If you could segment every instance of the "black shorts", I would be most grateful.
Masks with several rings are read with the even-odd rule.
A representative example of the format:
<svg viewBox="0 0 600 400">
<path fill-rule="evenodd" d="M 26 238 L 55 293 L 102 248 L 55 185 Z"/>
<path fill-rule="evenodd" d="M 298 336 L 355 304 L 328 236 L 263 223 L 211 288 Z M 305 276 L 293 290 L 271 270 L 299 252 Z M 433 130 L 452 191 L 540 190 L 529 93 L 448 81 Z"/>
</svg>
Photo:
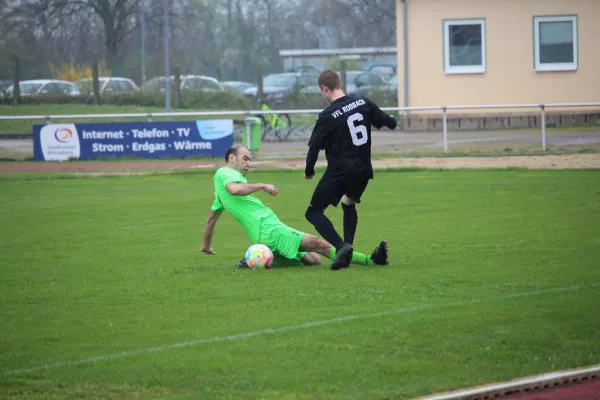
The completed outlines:
<svg viewBox="0 0 600 400">
<path fill-rule="evenodd" d="M 324 209 L 331 205 L 335 207 L 339 204 L 341 198 L 345 195 L 356 203 L 360 203 L 362 194 L 363 194 L 372 176 L 369 171 L 355 171 L 351 170 L 327 169 L 317 185 L 309 204 L 314 207 Z"/>
</svg>

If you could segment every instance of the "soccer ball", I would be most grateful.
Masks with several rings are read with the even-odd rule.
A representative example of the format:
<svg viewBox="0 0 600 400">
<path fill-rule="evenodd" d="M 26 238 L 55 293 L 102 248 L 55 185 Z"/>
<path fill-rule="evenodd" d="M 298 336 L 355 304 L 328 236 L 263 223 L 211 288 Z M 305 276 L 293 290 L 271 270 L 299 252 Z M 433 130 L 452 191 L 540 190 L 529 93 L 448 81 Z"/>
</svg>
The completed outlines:
<svg viewBox="0 0 600 400">
<path fill-rule="evenodd" d="M 269 247 L 261 244 L 257 244 L 250 246 L 247 250 L 245 257 L 246 262 L 250 268 L 255 269 L 269 269 L 273 260 L 273 254 Z"/>
</svg>

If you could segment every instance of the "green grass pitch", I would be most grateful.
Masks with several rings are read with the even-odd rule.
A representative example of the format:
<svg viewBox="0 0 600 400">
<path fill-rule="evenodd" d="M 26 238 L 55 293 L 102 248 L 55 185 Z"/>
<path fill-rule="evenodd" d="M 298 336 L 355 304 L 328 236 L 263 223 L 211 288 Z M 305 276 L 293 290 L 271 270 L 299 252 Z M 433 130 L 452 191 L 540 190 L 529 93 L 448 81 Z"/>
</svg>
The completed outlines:
<svg viewBox="0 0 600 400">
<path fill-rule="evenodd" d="M 478 384 L 600 362 L 600 171 L 546 171 L 510 169 L 437 171 L 378 171 L 360 205 L 355 249 L 369 253 L 381 239 L 389 240 L 391 264 L 384 267 L 356 267 L 334 272 L 326 261 L 319 267 L 296 267 L 257 271 L 233 269 L 250 243 L 243 232 L 227 213 L 220 218 L 214 238 L 215 257 L 200 253 L 203 226 L 213 198 L 212 171 L 116 177 L 13 176 L 0 178 L 0 399 L 401 399 Z M 250 172 L 250 182 L 270 182 L 280 187 L 279 197 L 258 194 L 289 226 L 313 233 L 303 214 L 316 181 L 304 181 L 301 171 Z M 331 209 L 327 212 L 341 231 L 341 209 Z"/>
</svg>

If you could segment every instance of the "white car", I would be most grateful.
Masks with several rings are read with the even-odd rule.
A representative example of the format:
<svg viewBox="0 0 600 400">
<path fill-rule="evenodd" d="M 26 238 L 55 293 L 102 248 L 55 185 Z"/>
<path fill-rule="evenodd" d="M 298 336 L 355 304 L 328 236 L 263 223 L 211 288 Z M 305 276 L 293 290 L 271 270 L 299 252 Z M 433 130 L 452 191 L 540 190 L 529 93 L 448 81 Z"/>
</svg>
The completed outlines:
<svg viewBox="0 0 600 400">
<path fill-rule="evenodd" d="M 185 89 L 196 90 L 223 91 L 223 87 L 220 85 L 218 80 L 210 76 L 196 75 L 180 75 L 180 83 L 181 81 L 180 89 L 183 90 Z M 159 91 L 164 92 L 166 81 L 164 76 L 159 76 L 149 80 L 142 86 L 142 90 L 149 91 Z M 174 78 L 173 74 L 170 78 L 171 87 L 173 87 L 174 82 Z"/>
<path fill-rule="evenodd" d="M 139 88 L 134 81 L 128 78 L 118 77 L 99 77 L 99 84 L 100 94 L 111 93 L 121 93 L 138 91 Z M 84 78 L 75 82 L 82 92 L 93 94 L 93 82 L 92 78 Z"/>
<path fill-rule="evenodd" d="M 25 80 L 19 82 L 20 96 L 33 96 L 45 94 L 64 94 L 73 96 L 77 96 L 81 94 L 80 90 L 74 83 L 66 81 L 60 80 L 44 79 L 46 80 Z M 12 96 L 14 88 L 12 84 L 7 90 L 7 93 Z"/>
</svg>

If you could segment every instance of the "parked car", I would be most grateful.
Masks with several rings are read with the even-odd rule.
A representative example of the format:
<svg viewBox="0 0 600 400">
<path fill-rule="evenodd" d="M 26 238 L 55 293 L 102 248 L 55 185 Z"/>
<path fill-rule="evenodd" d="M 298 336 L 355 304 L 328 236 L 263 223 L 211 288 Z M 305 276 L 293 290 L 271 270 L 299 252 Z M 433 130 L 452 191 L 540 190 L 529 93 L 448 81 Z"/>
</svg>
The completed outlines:
<svg viewBox="0 0 600 400">
<path fill-rule="evenodd" d="M 351 93 L 362 94 L 375 88 L 387 85 L 387 82 L 383 76 L 375 73 L 363 71 L 346 71 L 346 93 L 351 94 Z M 315 84 L 305 88 L 300 92 L 303 94 L 311 94 L 320 93 L 320 90 L 315 82 Z M 341 74 L 338 70 L 338 73 L 341 78 Z"/>
<path fill-rule="evenodd" d="M 391 79 L 395 75 L 397 74 L 397 68 L 395 64 L 389 63 L 374 63 L 364 68 L 366 71 L 378 74 L 383 76 L 387 80 Z"/>
<path fill-rule="evenodd" d="M 128 78 L 118 77 L 99 77 L 99 89 L 101 96 L 107 93 L 122 93 L 138 91 L 139 88 L 134 81 Z M 75 82 L 82 93 L 93 95 L 93 82 L 92 78 L 84 78 Z"/>
<path fill-rule="evenodd" d="M 231 89 L 234 92 L 238 94 L 243 94 L 244 91 L 249 88 L 255 86 L 253 83 L 240 81 L 222 81 L 224 82 L 220 82 L 221 86 Z"/>
<path fill-rule="evenodd" d="M 21 96 L 33 96 L 45 94 L 65 94 L 73 96 L 77 96 L 81 94 L 80 90 L 74 83 L 62 80 L 44 79 L 39 80 L 28 80 L 20 81 L 19 86 Z M 14 89 L 12 84 L 7 90 L 7 92 L 11 97 Z"/>
<path fill-rule="evenodd" d="M 319 73 L 320 71 L 318 68 L 313 65 L 305 64 L 302 65 L 286 67 L 285 72 L 300 72 L 300 73 L 304 72 L 308 72 Z"/>
<path fill-rule="evenodd" d="M 181 84 L 179 89 L 183 90 L 189 89 L 194 90 L 223 91 L 223 89 L 218 80 L 212 77 L 200 75 L 181 75 L 180 78 Z M 159 91 L 164 92 L 166 84 L 166 80 L 164 76 L 159 76 L 149 80 L 142 86 L 142 90 L 149 91 Z M 174 81 L 174 76 L 170 76 L 170 82 L 172 88 Z"/>
<path fill-rule="evenodd" d="M 263 79 L 263 97 L 262 101 L 269 103 L 281 103 L 288 98 L 296 95 L 296 91 L 311 86 L 317 86 L 318 73 L 279 73 L 267 75 Z M 254 86 L 244 91 L 244 95 L 250 97 L 256 97 L 258 93 L 258 87 Z"/>
</svg>

